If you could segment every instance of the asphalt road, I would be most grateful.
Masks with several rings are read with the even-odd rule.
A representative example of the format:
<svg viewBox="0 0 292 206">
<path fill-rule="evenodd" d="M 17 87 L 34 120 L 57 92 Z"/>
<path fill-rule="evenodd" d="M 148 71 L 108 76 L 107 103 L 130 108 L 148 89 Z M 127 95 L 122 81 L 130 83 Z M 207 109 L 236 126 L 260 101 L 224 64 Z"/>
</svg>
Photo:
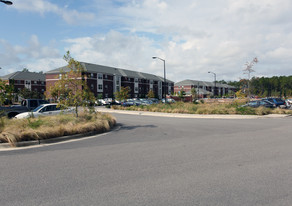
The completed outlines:
<svg viewBox="0 0 292 206">
<path fill-rule="evenodd" d="M 119 124 L 115 131 L 89 139 L 79 141 L 28 149 L 0 152 L 0 205 L 25 205 L 29 206 L 38 205 L 106 205 L 110 206 L 121 205 L 127 206 L 136 205 L 158 206 L 163 205 L 225 205 L 272 205 L 292 205 L 292 134 L 291 129 L 292 117 L 281 118 L 233 120 L 207 119 L 192 119 L 157 117 L 115 114 L 118 120 Z"/>
</svg>

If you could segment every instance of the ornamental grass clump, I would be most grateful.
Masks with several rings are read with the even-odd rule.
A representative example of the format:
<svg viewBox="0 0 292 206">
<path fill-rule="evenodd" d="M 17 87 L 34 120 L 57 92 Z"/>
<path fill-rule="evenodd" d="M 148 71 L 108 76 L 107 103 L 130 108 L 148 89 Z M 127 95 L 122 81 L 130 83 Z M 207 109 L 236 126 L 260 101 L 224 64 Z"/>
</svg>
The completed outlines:
<svg viewBox="0 0 292 206">
<path fill-rule="evenodd" d="M 112 109 L 128 110 L 139 111 L 162 112 L 169 113 L 173 113 L 196 114 L 228 114 L 237 115 L 235 114 L 244 115 L 257 115 L 280 114 L 292 114 L 292 110 L 277 108 L 273 109 L 262 107 L 257 108 L 247 107 L 241 107 L 246 103 L 247 99 L 237 99 L 231 102 L 211 102 L 197 101 L 197 103 L 181 102 L 170 103 L 165 104 L 163 103 L 144 106 L 145 105 L 125 107 L 119 106 L 112 106 Z"/>
<path fill-rule="evenodd" d="M 11 146 L 15 146 L 16 142 L 22 141 L 37 140 L 54 138 L 69 135 L 92 132 L 95 133 L 99 133 L 107 131 L 116 124 L 116 119 L 112 116 L 108 114 L 96 113 L 88 114 L 90 113 L 80 113 L 79 118 L 72 114 L 64 114 L 60 115 L 25 119 L 5 119 L 4 125 L 5 125 L 0 134 L 0 143 L 10 143 Z"/>
</svg>

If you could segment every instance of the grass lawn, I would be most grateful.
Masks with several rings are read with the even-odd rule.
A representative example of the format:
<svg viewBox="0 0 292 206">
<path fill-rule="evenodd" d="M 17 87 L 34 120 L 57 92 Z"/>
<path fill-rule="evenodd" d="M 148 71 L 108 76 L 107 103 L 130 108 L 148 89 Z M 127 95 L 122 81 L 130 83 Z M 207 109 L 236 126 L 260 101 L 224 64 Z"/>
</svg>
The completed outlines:
<svg viewBox="0 0 292 206">
<path fill-rule="evenodd" d="M 90 113 L 81 113 L 78 118 L 71 114 L 64 114 L 53 116 L 49 116 L 36 118 L 22 119 L 9 119 L 2 117 L 0 120 L 0 143 L 9 143 L 14 147 L 16 142 L 23 141 L 45 139 L 77 134 L 91 132 L 101 133 L 107 131 L 116 124 L 116 119 L 112 116 L 108 114 L 96 113 L 88 114 Z"/>
</svg>

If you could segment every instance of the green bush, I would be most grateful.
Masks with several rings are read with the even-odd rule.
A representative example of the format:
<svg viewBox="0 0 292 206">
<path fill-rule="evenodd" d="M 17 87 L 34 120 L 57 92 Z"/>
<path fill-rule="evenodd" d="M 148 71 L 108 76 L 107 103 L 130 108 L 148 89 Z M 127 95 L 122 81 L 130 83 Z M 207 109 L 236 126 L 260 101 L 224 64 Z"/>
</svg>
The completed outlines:
<svg viewBox="0 0 292 206">
<path fill-rule="evenodd" d="M 44 122 L 40 119 L 34 120 L 36 119 L 30 118 L 26 119 L 28 120 L 28 127 L 33 128 L 31 129 L 36 129 L 40 127 L 42 125 L 43 125 Z"/>
<path fill-rule="evenodd" d="M 248 107 L 238 107 L 236 108 L 236 112 L 237 114 L 248 115 L 255 115 L 256 113 L 254 108 Z"/>
</svg>

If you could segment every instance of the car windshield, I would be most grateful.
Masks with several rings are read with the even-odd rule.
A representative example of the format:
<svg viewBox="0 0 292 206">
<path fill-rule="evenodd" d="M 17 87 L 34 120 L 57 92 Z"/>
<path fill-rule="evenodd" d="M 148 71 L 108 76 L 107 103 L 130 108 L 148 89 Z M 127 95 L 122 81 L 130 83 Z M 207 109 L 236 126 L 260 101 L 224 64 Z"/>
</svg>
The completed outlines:
<svg viewBox="0 0 292 206">
<path fill-rule="evenodd" d="M 33 110 L 33 112 L 37 112 L 39 109 L 43 108 L 43 105 L 41 105 L 39 106 Z"/>
</svg>

